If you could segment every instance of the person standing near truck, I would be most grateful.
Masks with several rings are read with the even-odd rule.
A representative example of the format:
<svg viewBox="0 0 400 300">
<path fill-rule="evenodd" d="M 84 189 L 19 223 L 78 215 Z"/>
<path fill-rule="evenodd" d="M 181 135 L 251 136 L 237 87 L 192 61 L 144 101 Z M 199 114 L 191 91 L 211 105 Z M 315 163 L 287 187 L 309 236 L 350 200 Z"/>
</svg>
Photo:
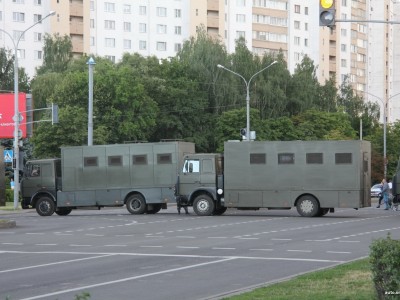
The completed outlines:
<svg viewBox="0 0 400 300">
<path fill-rule="evenodd" d="M 387 179 L 383 179 L 382 182 L 382 194 L 385 206 L 385 210 L 388 210 L 389 208 L 389 185 L 386 180 Z"/>
</svg>

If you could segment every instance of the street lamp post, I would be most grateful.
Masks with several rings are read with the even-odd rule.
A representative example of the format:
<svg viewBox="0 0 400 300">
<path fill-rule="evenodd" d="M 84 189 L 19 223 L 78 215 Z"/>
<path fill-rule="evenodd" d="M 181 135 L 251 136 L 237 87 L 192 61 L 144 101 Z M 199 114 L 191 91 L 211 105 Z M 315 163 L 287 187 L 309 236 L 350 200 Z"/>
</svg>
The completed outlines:
<svg viewBox="0 0 400 300">
<path fill-rule="evenodd" d="M 252 75 L 248 81 L 241 75 L 219 64 L 216 67 L 221 68 L 234 74 L 242 78 L 245 83 L 247 92 L 246 95 L 246 115 L 247 119 L 246 126 L 246 140 L 250 142 L 250 98 L 249 89 L 251 80 L 257 75 L 268 68 L 277 63 L 277 61 L 273 61 L 271 64 Z"/>
<path fill-rule="evenodd" d="M 19 99 L 18 95 L 19 91 L 18 72 L 18 46 L 21 39 L 27 31 L 36 25 L 42 22 L 46 18 L 55 14 L 55 11 L 50 11 L 50 13 L 40 20 L 36 22 L 32 25 L 23 31 L 22 31 L 16 42 L 13 38 L 10 33 L 2 29 L 0 31 L 5 33 L 11 40 L 13 44 L 14 48 L 14 111 L 15 113 L 13 118 L 14 122 L 14 141 L 13 145 L 14 151 L 14 158 L 13 162 L 14 166 L 14 209 L 17 209 L 18 205 L 20 185 L 19 178 L 19 125 L 20 121 L 19 104 Z"/>
<path fill-rule="evenodd" d="M 91 57 L 90 57 L 87 63 L 89 66 L 89 89 L 88 110 L 88 146 L 92 146 L 93 144 L 93 69 L 95 64 L 96 64 L 93 58 Z"/>
<path fill-rule="evenodd" d="M 389 103 L 389 99 L 390 100 L 396 96 L 400 95 L 400 93 L 395 94 L 388 98 L 387 97 L 386 103 L 379 97 L 371 93 L 364 91 L 364 93 L 365 93 L 376 98 L 382 103 L 383 107 L 383 149 L 384 169 L 384 177 L 386 180 L 387 172 L 387 149 L 386 145 L 387 137 L 387 110 L 386 112 L 387 107 L 385 106 Z"/>
</svg>

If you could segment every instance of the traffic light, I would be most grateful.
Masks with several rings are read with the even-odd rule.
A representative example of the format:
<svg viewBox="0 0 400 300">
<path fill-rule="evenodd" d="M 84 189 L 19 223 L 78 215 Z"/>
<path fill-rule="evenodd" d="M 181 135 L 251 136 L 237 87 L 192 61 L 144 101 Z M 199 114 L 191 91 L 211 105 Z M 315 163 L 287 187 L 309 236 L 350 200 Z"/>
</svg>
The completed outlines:
<svg viewBox="0 0 400 300">
<path fill-rule="evenodd" d="M 320 6 L 319 4 L 320 9 L 319 18 L 319 25 L 322 26 L 326 26 L 330 27 L 335 25 L 335 14 L 336 10 L 335 9 L 335 0 L 320 0 Z"/>
<path fill-rule="evenodd" d="M 246 133 L 246 128 L 241 128 L 240 131 L 240 133 L 242 137 L 246 137 L 247 136 Z"/>
</svg>

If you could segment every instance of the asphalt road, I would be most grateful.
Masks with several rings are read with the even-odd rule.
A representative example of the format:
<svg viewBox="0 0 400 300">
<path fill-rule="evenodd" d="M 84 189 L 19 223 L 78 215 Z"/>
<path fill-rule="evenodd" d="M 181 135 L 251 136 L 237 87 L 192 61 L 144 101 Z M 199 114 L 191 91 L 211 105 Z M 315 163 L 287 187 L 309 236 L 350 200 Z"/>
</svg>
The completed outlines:
<svg viewBox="0 0 400 300">
<path fill-rule="evenodd" d="M 10 218 L 16 221 L 16 228 L 0 229 L 0 299 L 14 300 L 19 299 L 73 299 L 84 292 L 89 292 L 92 300 L 129 299 L 151 300 L 166 299 L 219 299 L 226 295 L 282 280 L 307 272 L 333 266 L 369 255 L 369 246 L 374 239 L 386 237 L 389 232 L 394 239 L 400 239 L 400 211 L 386 211 L 372 207 L 358 210 L 340 209 L 321 218 L 303 218 L 293 209 L 289 211 L 246 211 L 228 210 L 223 216 L 201 217 L 194 215 L 178 215 L 173 207 L 154 215 L 130 215 L 125 208 L 96 210 L 75 210 L 68 216 L 40 217 L 33 211 L 5 215 L 1 213 L 0 218 Z"/>
</svg>

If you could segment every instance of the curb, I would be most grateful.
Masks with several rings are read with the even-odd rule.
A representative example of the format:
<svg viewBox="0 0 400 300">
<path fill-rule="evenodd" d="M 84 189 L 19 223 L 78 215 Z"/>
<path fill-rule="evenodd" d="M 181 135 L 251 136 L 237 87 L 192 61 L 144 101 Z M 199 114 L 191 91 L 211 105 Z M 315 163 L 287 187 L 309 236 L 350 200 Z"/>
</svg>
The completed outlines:
<svg viewBox="0 0 400 300">
<path fill-rule="evenodd" d="M 16 222 L 13 220 L 4 220 L 0 219 L 0 229 L 5 228 L 12 228 L 16 227 Z"/>
</svg>

